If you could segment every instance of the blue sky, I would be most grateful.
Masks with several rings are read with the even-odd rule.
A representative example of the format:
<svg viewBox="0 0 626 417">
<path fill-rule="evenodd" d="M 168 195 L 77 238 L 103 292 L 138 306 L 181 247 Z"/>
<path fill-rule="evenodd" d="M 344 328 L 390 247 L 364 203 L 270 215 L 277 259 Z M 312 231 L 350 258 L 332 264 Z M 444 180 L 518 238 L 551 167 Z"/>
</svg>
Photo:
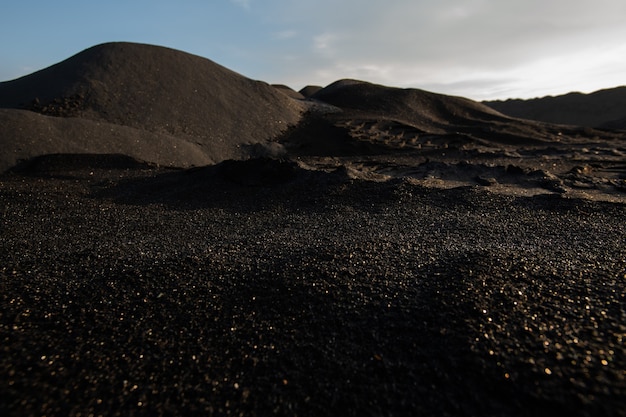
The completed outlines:
<svg viewBox="0 0 626 417">
<path fill-rule="evenodd" d="M 476 99 L 521 97 L 526 98 L 580 91 L 587 92 L 626 84 L 626 2 L 622 0 L 227 0 L 94 0 L 18 1 L 4 1 L 0 18 L 0 81 L 10 80 L 49 66 L 96 44 L 113 41 L 131 41 L 167 46 L 205 57 L 251 78 L 288 85 L 297 90 L 309 84 L 326 85 L 340 78 L 354 78 L 392 86 L 418 88 Z"/>
</svg>

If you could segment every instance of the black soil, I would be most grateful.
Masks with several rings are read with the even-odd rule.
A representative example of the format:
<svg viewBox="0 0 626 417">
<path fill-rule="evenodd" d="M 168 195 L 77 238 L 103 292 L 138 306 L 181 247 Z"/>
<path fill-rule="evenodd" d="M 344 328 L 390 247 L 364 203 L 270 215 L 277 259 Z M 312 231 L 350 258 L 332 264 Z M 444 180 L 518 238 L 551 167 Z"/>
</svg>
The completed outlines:
<svg viewBox="0 0 626 417">
<path fill-rule="evenodd" d="M 496 195 L 476 186 L 434 191 L 403 180 L 375 182 L 350 179 L 344 171 L 309 171 L 293 163 L 262 160 L 188 171 L 166 171 L 113 156 L 90 170 L 76 162 L 64 171 L 50 161 L 1 177 L 0 306 L 0 414 L 6 416 L 153 415 L 402 416 L 534 416 L 539 415 L 624 416 L 625 376 L 626 206 L 619 204 L 564 198 L 557 194 L 528 198 Z"/>
<path fill-rule="evenodd" d="M 323 88 L 309 87 L 301 92 L 248 79 L 203 58 L 156 46 L 116 43 L 99 45 L 32 75 L 0 84 L 0 284 L 0 416 L 269 416 L 625 416 L 626 380 L 626 140 L 623 132 L 513 119 L 477 102 L 413 89 L 399 89 L 346 79 Z"/>
</svg>

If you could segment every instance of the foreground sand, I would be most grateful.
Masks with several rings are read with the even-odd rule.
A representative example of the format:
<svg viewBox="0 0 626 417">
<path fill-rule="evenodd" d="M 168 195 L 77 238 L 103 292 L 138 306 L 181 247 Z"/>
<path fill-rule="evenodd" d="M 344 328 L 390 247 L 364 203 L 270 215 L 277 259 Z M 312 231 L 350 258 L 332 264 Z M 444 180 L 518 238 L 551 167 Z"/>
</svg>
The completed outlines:
<svg viewBox="0 0 626 417">
<path fill-rule="evenodd" d="M 425 188 L 403 178 L 380 182 L 350 179 L 345 171 L 304 173 L 288 165 L 275 168 L 279 175 L 256 175 L 231 169 L 178 172 L 146 167 L 130 169 L 88 169 L 42 175 L 8 174 L 0 178 L 0 285 L 0 414 L 4 416 L 49 415 L 243 415 L 250 416 L 521 415 L 624 416 L 625 378 L 626 205 L 567 198 L 558 193 L 528 197 L 495 194 L 480 185 L 446 189 Z"/>
</svg>

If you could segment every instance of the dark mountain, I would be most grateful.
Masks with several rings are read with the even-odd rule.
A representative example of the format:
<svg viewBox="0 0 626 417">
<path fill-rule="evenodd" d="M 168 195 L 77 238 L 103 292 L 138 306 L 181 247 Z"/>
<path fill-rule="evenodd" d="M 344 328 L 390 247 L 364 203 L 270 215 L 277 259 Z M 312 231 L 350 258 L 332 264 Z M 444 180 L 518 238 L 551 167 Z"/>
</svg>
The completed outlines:
<svg viewBox="0 0 626 417">
<path fill-rule="evenodd" d="M 361 81 L 345 79 L 331 84 L 309 96 L 312 102 L 326 104 L 325 114 L 309 116 L 292 131 L 288 143 L 292 152 L 316 155 L 379 153 L 391 150 L 421 150 L 433 147 L 435 142 L 441 147 L 449 146 L 462 147 L 479 144 L 484 146 L 549 144 L 562 133 L 560 128 L 533 121 L 515 119 L 504 115 L 483 104 L 468 99 L 438 94 L 417 89 L 404 89 L 384 86 Z"/>
<path fill-rule="evenodd" d="M 300 92 L 299 93 L 308 98 L 314 94 L 322 89 L 323 89 L 323 87 L 314 85 L 308 85 L 298 91 Z"/>
<path fill-rule="evenodd" d="M 516 99 L 511 99 L 503 101 L 487 101 L 483 103 L 498 111 L 513 117 L 536 120 L 544 122 L 603 128 L 626 129 L 626 86 L 601 90 L 588 94 L 584 94 L 576 92 L 557 96 L 551 96 L 526 100 Z"/>
<path fill-rule="evenodd" d="M 279 152 L 272 140 L 299 119 L 304 105 L 265 83 L 248 79 L 207 59 L 163 47 L 129 43 L 109 43 L 90 48 L 60 63 L 16 80 L 0 83 L 0 107 L 13 110 L 2 110 L 2 147 L 14 158 L 25 158 L 52 151 L 63 152 L 70 149 L 80 152 L 108 152 L 130 154 L 141 159 L 180 166 Z M 158 145 L 163 158 L 153 159 L 155 151 L 145 149 Z M 76 125 L 68 125 L 69 119 L 77 121 Z M 10 158 L 4 157 L 3 164 L 10 163 Z"/>
<path fill-rule="evenodd" d="M 16 80 L 0 83 L 0 171 L 4 171 L 21 161 L 47 154 L 115 154 L 165 166 L 185 167 L 212 164 L 230 159 L 241 160 L 255 157 L 392 155 L 396 152 L 412 151 L 419 155 L 436 152 L 449 157 L 451 148 L 468 156 L 497 148 L 507 147 L 507 152 L 523 147 L 549 147 L 558 142 L 597 136 L 599 132 L 509 117 L 486 105 L 464 98 L 443 95 L 417 89 L 402 89 L 353 80 L 340 80 L 324 88 L 308 86 L 299 93 L 283 85 L 271 85 L 246 78 L 207 59 L 163 47 L 129 43 L 109 43 L 93 47 L 55 65 Z"/>
<path fill-rule="evenodd" d="M 460 124 L 467 124 L 471 121 L 497 121 L 510 120 L 489 107 L 465 98 L 443 95 L 417 89 L 404 89 L 384 86 L 356 80 L 343 79 L 331 84 L 315 93 L 310 97 L 344 109 L 348 109 L 375 116 L 383 115 L 418 126 L 426 130 L 437 129 L 449 129 L 451 125 Z"/>
</svg>

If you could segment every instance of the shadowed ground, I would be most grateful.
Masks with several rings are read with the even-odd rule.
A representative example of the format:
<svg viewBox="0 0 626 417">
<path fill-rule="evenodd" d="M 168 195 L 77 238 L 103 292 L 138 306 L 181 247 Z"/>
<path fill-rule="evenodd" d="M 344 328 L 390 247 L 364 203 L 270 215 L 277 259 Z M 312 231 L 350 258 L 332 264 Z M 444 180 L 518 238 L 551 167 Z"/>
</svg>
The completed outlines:
<svg viewBox="0 0 626 417">
<path fill-rule="evenodd" d="M 54 170 L 54 163 L 39 164 L 48 174 L 28 173 L 5 175 L 0 183 L 2 210 L 0 323 L 3 415 L 175 415 L 519 415 L 624 416 L 624 303 L 626 266 L 624 205 L 564 198 L 559 195 L 517 197 L 494 194 L 479 186 L 434 191 L 405 180 L 378 182 L 351 179 L 345 170 L 326 173 L 310 171 L 292 163 L 263 160 L 189 171 L 164 171 L 114 158 L 91 169 Z"/>
<path fill-rule="evenodd" d="M 0 416 L 156 415 L 241 416 L 539 416 L 624 416 L 626 311 L 626 144 L 623 131 L 551 124 L 511 118 L 470 100 L 413 89 L 397 89 L 349 79 L 296 91 L 247 79 L 205 59 L 160 47 L 120 43 L 97 46 L 30 76 L 0 84 L 0 332 Z"/>
</svg>

